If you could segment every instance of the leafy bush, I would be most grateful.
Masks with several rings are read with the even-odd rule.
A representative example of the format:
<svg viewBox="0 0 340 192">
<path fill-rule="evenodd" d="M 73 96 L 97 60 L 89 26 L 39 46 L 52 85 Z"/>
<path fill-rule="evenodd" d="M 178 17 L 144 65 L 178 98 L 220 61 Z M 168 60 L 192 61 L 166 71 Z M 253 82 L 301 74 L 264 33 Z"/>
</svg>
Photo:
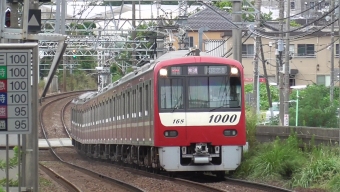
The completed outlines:
<svg viewBox="0 0 340 192">
<path fill-rule="evenodd" d="M 333 192 L 339 192 L 340 190 L 340 173 L 337 174 L 337 175 L 332 178 L 328 184 L 329 184 L 329 190 Z"/>
<path fill-rule="evenodd" d="M 320 147 L 315 147 L 309 156 L 309 159 L 304 166 L 300 168 L 299 172 L 292 178 L 292 186 L 295 187 L 300 186 L 300 187 L 323 186 L 331 186 L 337 188 L 337 186 L 340 187 L 340 182 L 333 179 L 336 174 L 339 178 L 340 168 L 340 158 L 337 152 L 328 147 Z"/>
<path fill-rule="evenodd" d="M 16 145 L 13 149 L 14 153 L 14 157 L 10 158 L 9 161 L 9 169 L 11 169 L 17 166 L 18 164 L 19 151 L 17 146 Z M 2 160 L 0 160 L 0 170 L 2 170 L 2 171 L 6 170 L 6 161 Z M 7 181 L 9 182 L 9 186 L 18 186 L 18 180 L 9 179 L 11 180 Z M 5 186 L 7 182 L 6 183 L 7 179 L 5 177 L 4 179 L 0 179 L 0 186 Z M 1 192 L 1 188 L 0 187 L 0 192 Z"/>
<path fill-rule="evenodd" d="M 253 112 L 248 108 L 247 107 L 246 114 L 246 134 L 248 143 L 250 148 L 255 146 L 256 144 L 256 127 L 258 118 L 254 112 Z"/>
<path fill-rule="evenodd" d="M 277 139 L 272 143 L 268 143 L 258 146 L 251 151 L 245 156 L 246 160 L 242 163 L 236 174 L 241 177 L 269 179 L 288 179 L 303 165 L 306 160 L 302 151 L 298 147 L 299 143 L 297 138 L 295 135 L 291 135 L 288 139 L 284 141 Z"/>
</svg>

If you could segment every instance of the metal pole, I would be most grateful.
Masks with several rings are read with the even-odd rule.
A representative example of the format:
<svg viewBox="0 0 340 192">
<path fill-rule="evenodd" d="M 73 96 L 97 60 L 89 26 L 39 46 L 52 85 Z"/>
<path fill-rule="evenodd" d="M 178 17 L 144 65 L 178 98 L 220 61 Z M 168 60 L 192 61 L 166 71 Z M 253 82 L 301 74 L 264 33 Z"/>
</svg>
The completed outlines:
<svg viewBox="0 0 340 192">
<path fill-rule="evenodd" d="M 290 61 L 289 48 L 290 41 L 289 39 L 290 33 L 288 32 L 286 33 L 286 37 L 285 58 L 285 86 L 284 105 L 284 109 L 285 117 L 288 122 L 284 122 L 285 124 L 285 126 L 289 126 L 289 102 L 290 84 L 290 74 L 289 59 Z M 290 0 L 287 0 L 287 9 L 286 14 L 287 12 L 286 27 L 286 31 L 288 31 L 290 30 Z"/>
<path fill-rule="evenodd" d="M 339 70 L 339 74 L 340 72 L 340 0 L 338 0 L 338 16 L 337 14 L 338 18 L 338 33 L 339 43 L 339 47 L 338 51 L 339 50 L 338 54 L 339 56 L 338 64 Z M 340 128 L 339 130 L 339 147 L 340 145 Z M 339 129 L 340 127 L 340 117 L 339 119 Z M 339 94 L 339 102 L 340 100 L 340 92 Z M 339 85 L 339 92 L 340 90 L 340 83 Z"/>
<path fill-rule="evenodd" d="M 282 67 L 282 51 L 279 50 L 279 66 L 277 66 L 277 68 L 279 79 L 279 89 L 280 93 L 279 97 L 280 103 L 280 113 L 279 111 L 280 119 L 280 124 L 283 125 L 284 125 L 284 98 L 283 89 L 284 91 L 283 84 L 283 73 L 279 72 L 279 68 Z M 279 0 L 279 15 L 280 21 L 279 19 L 280 33 L 280 43 L 278 43 L 278 47 L 282 46 L 283 36 L 283 27 L 284 9 L 284 0 Z"/>
<path fill-rule="evenodd" d="M 254 69 L 253 88 L 253 93 L 254 101 L 253 106 L 256 114 L 260 113 L 259 112 L 259 70 L 259 66 L 258 62 L 260 45 L 260 37 L 257 35 L 255 38 L 255 42 L 254 61 Z M 260 12 L 261 8 L 262 0 L 256 0 L 255 3 L 255 5 L 256 11 L 260 11 L 256 14 L 256 24 L 255 29 L 258 28 L 260 28 L 261 10 Z"/>
<path fill-rule="evenodd" d="M 331 14 L 331 19 L 332 23 L 331 28 L 331 42 L 330 46 L 331 54 L 331 72 L 330 77 L 331 75 L 330 92 L 330 101 L 333 102 L 334 92 L 334 61 L 334 22 L 334 14 Z M 332 0 L 331 3 L 331 9 L 333 9 L 335 5 L 335 0 Z"/>
<path fill-rule="evenodd" d="M 38 165 L 39 158 L 38 157 L 39 152 L 38 143 L 38 115 L 32 115 L 32 134 L 31 132 L 32 138 L 31 136 L 32 141 L 33 157 L 32 159 L 33 161 L 31 165 L 32 166 L 32 170 L 31 175 L 33 178 L 34 183 L 33 184 L 33 191 L 38 191 L 39 182 Z M 37 46 L 33 48 L 33 72 L 32 76 L 33 76 L 32 97 L 32 114 L 38 114 L 38 97 L 39 99 L 38 90 L 38 78 L 37 73 L 39 73 L 38 69 L 39 63 L 39 50 L 38 46 Z"/>
<path fill-rule="evenodd" d="M 21 183 L 22 178 L 21 173 L 21 156 L 22 158 L 21 153 L 21 138 L 19 133 L 18 135 L 18 139 L 17 137 L 18 141 L 18 191 L 21 192 L 21 184 L 22 182 Z"/>
<path fill-rule="evenodd" d="M 6 170 L 5 168 L 6 174 L 6 191 L 9 192 L 9 138 L 7 133 L 6 135 Z"/>
<path fill-rule="evenodd" d="M 299 91 L 297 88 L 296 98 L 297 96 L 296 101 L 296 119 L 295 126 L 298 126 L 298 103 Z"/>
<path fill-rule="evenodd" d="M 60 15 L 61 11 L 60 13 L 61 0 L 56 0 L 56 5 L 55 20 L 55 33 L 59 33 L 60 31 Z"/>
<path fill-rule="evenodd" d="M 68 58 L 65 56 L 63 56 L 63 92 L 66 92 L 67 90 L 67 80 L 66 82 L 67 74 L 67 70 Z M 61 4 L 61 12 L 59 13 L 61 17 L 61 21 L 65 22 L 66 8 L 66 1 L 64 0 L 60 0 L 62 1 Z M 60 33 L 64 35 L 65 35 L 65 24 L 60 24 Z"/>
<path fill-rule="evenodd" d="M 260 43 L 260 49 L 262 61 L 263 66 L 263 70 L 265 79 L 268 100 L 270 113 L 271 113 L 271 117 L 275 117 L 274 116 L 272 108 L 272 99 L 271 97 L 269 84 L 267 72 L 265 60 L 264 55 L 262 41 L 261 36 L 259 41 Z"/>
<path fill-rule="evenodd" d="M 233 58 L 241 63 L 242 63 L 242 33 L 241 35 L 242 31 L 240 28 L 233 27 L 232 31 L 233 43 Z M 240 24 L 242 20 L 241 15 L 241 1 L 239 0 L 233 0 L 233 8 L 232 6 L 233 13 L 232 18 L 232 22 L 238 25 Z"/>
</svg>

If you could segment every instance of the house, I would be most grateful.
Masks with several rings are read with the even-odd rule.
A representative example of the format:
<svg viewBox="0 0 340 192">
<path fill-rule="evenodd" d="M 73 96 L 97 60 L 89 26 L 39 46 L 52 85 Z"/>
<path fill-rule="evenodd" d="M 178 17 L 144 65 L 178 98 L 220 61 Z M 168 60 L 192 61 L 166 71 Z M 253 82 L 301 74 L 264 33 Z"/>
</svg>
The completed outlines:
<svg viewBox="0 0 340 192">
<path fill-rule="evenodd" d="M 330 52 L 331 38 L 329 29 L 321 29 L 321 27 L 312 26 L 307 28 L 295 28 L 291 35 L 291 39 L 289 49 L 292 59 L 289 61 L 290 65 L 290 85 L 305 85 L 314 83 L 321 84 L 328 86 L 330 85 L 331 51 Z M 232 58 L 232 51 L 228 51 L 233 47 L 232 32 L 233 25 L 228 21 L 232 19 L 231 14 L 225 11 L 217 9 L 206 8 L 188 17 L 187 23 L 188 29 L 189 47 L 201 46 L 202 50 L 212 55 Z M 262 38 L 262 42 L 264 54 L 265 64 L 270 82 L 277 83 L 276 73 L 277 75 L 276 60 L 276 41 L 278 34 L 278 22 L 266 22 L 263 28 L 263 32 L 264 36 L 272 36 L 271 40 L 267 38 Z M 249 31 L 246 27 L 243 30 L 242 63 L 244 65 L 245 81 L 253 82 L 254 60 L 254 44 L 255 40 L 253 36 L 248 37 Z M 339 74 L 339 43 L 335 42 L 334 52 L 336 53 L 334 61 L 335 65 L 335 74 Z M 202 37 L 202 42 L 199 41 L 199 29 L 207 26 L 208 30 L 204 31 Z M 259 70 L 260 76 L 263 76 L 263 67 L 261 59 L 259 61 Z M 286 61 L 283 54 L 283 62 Z"/>
</svg>

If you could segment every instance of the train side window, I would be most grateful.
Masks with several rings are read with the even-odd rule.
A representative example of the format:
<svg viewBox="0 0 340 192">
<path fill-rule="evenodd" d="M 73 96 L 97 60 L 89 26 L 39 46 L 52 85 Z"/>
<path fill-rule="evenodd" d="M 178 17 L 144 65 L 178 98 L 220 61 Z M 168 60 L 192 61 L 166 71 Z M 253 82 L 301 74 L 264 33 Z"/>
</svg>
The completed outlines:
<svg viewBox="0 0 340 192">
<path fill-rule="evenodd" d="M 123 120 L 126 113 L 126 105 L 125 101 L 126 103 L 125 92 L 123 95 L 122 105 L 123 103 L 122 110 L 123 108 L 122 118 Z"/>
<path fill-rule="evenodd" d="M 132 117 L 135 118 L 136 118 L 136 89 L 134 89 L 133 92 L 132 100 L 133 104 L 132 109 Z"/>
<path fill-rule="evenodd" d="M 115 117 L 116 111 L 115 113 L 116 107 L 116 97 L 113 98 L 113 103 L 111 109 L 112 107 L 112 120 L 115 121 Z"/>
<path fill-rule="evenodd" d="M 130 99 L 131 101 L 130 95 L 130 91 L 128 91 L 127 94 L 127 118 L 129 118 L 130 114 Z"/>
<path fill-rule="evenodd" d="M 145 85 L 145 116 L 148 116 L 149 104 L 149 85 L 147 85 L 149 84 Z"/>
<path fill-rule="evenodd" d="M 142 87 L 140 87 L 139 90 L 139 117 L 142 117 L 143 105 L 143 101 L 142 98 L 143 100 L 142 93 Z"/>
<path fill-rule="evenodd" d="M 112 99 L 110 99 L 108 105 L 107 103 L 108 113 L 108 121 L 111 122 L 111 118 L 112 116 L 111 111 L 112 113 L 111 107 L 110 107 L 112 103 Z"/>
</svg>

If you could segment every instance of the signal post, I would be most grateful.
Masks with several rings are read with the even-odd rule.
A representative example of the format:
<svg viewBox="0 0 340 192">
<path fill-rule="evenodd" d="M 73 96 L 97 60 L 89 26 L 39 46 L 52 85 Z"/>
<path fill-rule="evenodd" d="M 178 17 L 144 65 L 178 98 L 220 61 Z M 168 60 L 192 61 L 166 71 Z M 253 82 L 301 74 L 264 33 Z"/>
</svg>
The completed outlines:
<svg viewBox="0 0 340 192">
<path fill-rule="evenodd" d="M 9 135 L 17 135 L 17 145 L 19 150 L 18 167 L 18 191 L 38 191 L 38 184 L 39 180 L 38 169 L 38 115 L 38 91 L 37 89 L 38 83 L 39 53 L 37 40 L 48 40 L 53 39 L 58 41 L 62 41 L 66 38 L 52 34 L 48 37 L 45 35 L 36 34 L 40 31 L 41 21 L 41 12 L 39 9 L 39 2 L 50 2 L 51 0 L 5 0 L 0 2 L 0 8 L 4 18 L 0 22 L 0 32 L 2 45 L 0 43 L 0 136 L 6 136 L 6 176 L 7 182 L 6 187 L 6 191 L 12 191 L 16 189 L 9 190 L 9 186 L 8 182 L 10 178 L 9 171 L 9 142 L 13 145 L 13 141 L 9 141 Z M 22 25 L 18 27 L 18 3 L 23 3 Z M 16 43 L 18 42 L 31 42 L 29 43 Z"/>
</svg>

